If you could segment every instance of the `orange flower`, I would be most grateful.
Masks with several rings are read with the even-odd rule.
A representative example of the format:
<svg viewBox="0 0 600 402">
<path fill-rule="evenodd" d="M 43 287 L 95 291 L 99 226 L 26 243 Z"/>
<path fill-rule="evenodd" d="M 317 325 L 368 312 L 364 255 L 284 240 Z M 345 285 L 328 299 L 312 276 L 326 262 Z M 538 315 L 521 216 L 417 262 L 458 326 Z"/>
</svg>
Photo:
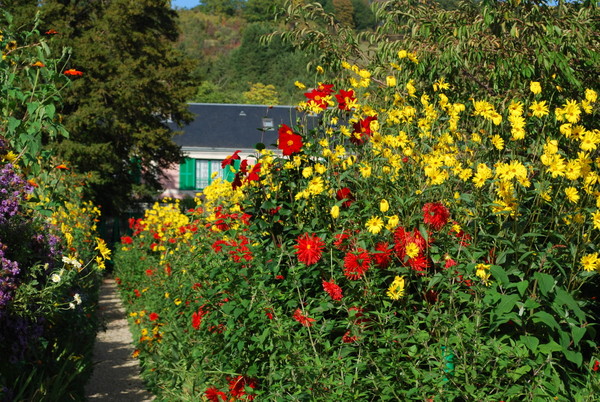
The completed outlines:
<svg viewBox="0 0 600 402">
<path fill-rule="evenodd" d="M 55 167 L 55 169 L 64 170 L 69 170 L 69 168 L 64 164 L 60 164 Z"/>
<path fill-rule="evenodd" d="M 68 76 L 74 76 L 72 77 L 82 76 L 83 74 L 84 73 L 75 69 L 70 69 L 65 71 L 64 70 L 64 74 Z"/>
<path fill-rule="evenodd" d="M 33 62 L 32 67 L 45 67 L 45 66 L 42 62 L 38 61 L 34 63 Z"/>
<path fill-rule="evenodd" d="M 53 35 L 58 34 L 58 31 L 54 30 L 55 29 L 51 29 L 45 32 L 46 35 Z"/>
</svg>

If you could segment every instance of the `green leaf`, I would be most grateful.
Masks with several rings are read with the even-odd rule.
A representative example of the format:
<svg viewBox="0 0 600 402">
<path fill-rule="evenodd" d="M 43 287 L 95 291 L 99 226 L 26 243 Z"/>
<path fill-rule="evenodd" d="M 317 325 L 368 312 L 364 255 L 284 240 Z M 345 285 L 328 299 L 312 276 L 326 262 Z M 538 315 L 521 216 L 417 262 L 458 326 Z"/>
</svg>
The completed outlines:
<svg viewBox="0 0 600 402">
<path fill-rule="evenodd" d="M 541 353 L 545 354 L 549 354 L 553 352 L 557 352 L 562 350 L 562 348 L 559 344 L 554 341 L 550 341 L 549 343 L 540 345 L 538 347 Z"/>
<path fill-rule="evenodd" d="M 518 295 L 513 294 L 511 295 L 502 295 L 499 303 L 494 312 L 498 316 L 499 316 L 511 311 L 514 307 L 516 303 L 519 299 Z"/>
<path fill-rule="evenodd" d="M 560 327 L 558 323 L 554 317 L 548 313 L 543 311 L 537 311 L 533 316 L 533 321 L 536 323 L 540 323 L 540 322 L 545 324 L 549 327 L 553 329 L 559 329 Z"/>
<path fill-rule="evenodd" d="M 543 273 L 539 272 L 535 272 L 534 277 L 538 282 L 538 286 L 540 291 L 542 295 L 547 296 L 553 288 L 555 284 L 555 279 L 550 275 Z"/>
<path fill-rule="evenodd" d="M 583 361 L 583 357 L 581 353 L 569 350 L 563 350 L 564 354 L 567 359 L 568 360 L 576 364 L 577 366 L 581 366 Z"/>
<path fill-rule="evenodd" d="M 524 296 L 525 292 L 529 285 L 529 281 L 528 280 L 524 280 L 516 284 L 516 287 L 518 291 L 522 298 Z"/>
<path fill-rule="evenodd" d="M 572 334 L 573 342 L 574 345 L 578 345 L 581 340 L 587 331 L 587 328 L 583 327 L 573 326 L 571 329 Z"/>
<path fill-rule="evenodd" d="M 502 286 L 506 287 L 510 282 L 505 270 L 500 266 L 496 265 L 493 265 L 490 267 L 490 271 L 496 280 L 500 282 Z"/>
<path fill-rule="evenodd" d="M 8 119 L 8 133 L 13 133 L 17 127 L 21 124 L 21 121 L 11 116 Z"/>
<path fill-rule="evenodd" d="M 585 314 L 582 310 L 577 302 L 570 293 L 561 288 L 557 288 L 556 291 L 555 303 L 557 303 L 560 305 L 566 305 L 575 315 L 581 322 L 585 321 Z"/>
<path fill-rule="evenodd" d="M 537 351 L 539 343 L 539 339 L 537 337 L 533 336 L 527 336 L 523 335 L 521 336 L 520 337 L 520 341 L 529 349 L 534 353 Z"/>
</svg>

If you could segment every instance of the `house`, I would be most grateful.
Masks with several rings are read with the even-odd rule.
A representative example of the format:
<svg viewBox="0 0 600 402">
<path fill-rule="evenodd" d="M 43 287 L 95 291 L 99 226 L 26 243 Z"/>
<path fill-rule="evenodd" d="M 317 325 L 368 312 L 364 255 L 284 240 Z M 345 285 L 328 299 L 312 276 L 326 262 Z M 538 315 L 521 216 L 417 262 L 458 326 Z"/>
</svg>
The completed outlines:
<svg viewBox="0 0 600 402">
<path fill-rule="evenodd" d="M 221 169 L 221 162 L 236 151 L 240 150 L 241 159 L 248 158 L 252 161 L 252 155 L 256 155 L 256 144 L 263 143 L 267 149 L 275 149 L 278 136 L 278 128 L 282 123 L 293 127 L 300 122 L 314 126 L 316 120 L 290 106 L 190 103 L 188 108 L 194 115 L 194 120 L 184 127 L 172 126 L 175 131 L 182 131 L 183 134 L 174 136 L 174 142 L 181 146 L 185 157 L 181 163 L 164 173 L 163 185 L 164 191 L 160 197 L 182 198 L 186 196 L 193 196 L 211 183 L 217 177 L 232 180 L 234 175 L 229 168 Z"/>
</svg>

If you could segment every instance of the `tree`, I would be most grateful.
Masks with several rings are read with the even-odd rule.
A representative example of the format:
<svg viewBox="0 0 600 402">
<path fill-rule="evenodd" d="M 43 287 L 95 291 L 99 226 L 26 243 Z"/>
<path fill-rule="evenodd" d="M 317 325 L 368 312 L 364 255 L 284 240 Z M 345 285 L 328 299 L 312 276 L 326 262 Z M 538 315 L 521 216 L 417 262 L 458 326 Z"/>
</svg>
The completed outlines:
<svg viewBox="0 0 600 402">
<path fill-rule="evenodd" d="M 333 5 L 335 12 L 336 19 L 341 25 L 350 27 L 354 27 L 354 21 L 353 17 L 354 13 L 354 8 L 350 0 L 333 0 Z"/>
<path fill-rule="evenodd" d="M 200 8 L 206 13 L 215 15 L 222 14 L 232 16 L 240 12 L 243 6 L 244 0 L 202 0 Z"/>
<path fill-rule="evenodd" d="M 193 65 L 173 48 L 178 35 L 175 11 L 170 9 L 170 2 L 163 0 L 114 0 L 102 2 L 55 0 L 47 0 L 39 8 L 44 29 L 53 29 L 59 32 L 53 39 L 57 48 L 67 45 L 73 48 L 69 67 L 82 72 L 82 76 L 74 79 L 71 91 L 65 96 L 64 123 L 71 136 L 55 146 L 56 151 L 80 171 L 89 174 L 92 191 L 90 195 L 108 214 L 127 207 L 132 200 L 145 200 L 157 194 L 161 171 L 181 159 L 180 149 L 172 140 L 173 133 L 166 123 L 170 120 L 181 123 L 189 119 L 186 102 L 191 96 L 190 73 Z M 13 11 L 25 22 L 31 17 L 32 8 L 16 7 Z M 7 5 L 21 6 L 27 2 L 20 0 Z M 31 0 L 29 5 L 39 3 Z"/>
<path fill-rule="evenodd" d="M 283 0 L 247 0 L 243 8 L 243 15 L 247 20 L 249 22 L 265 21 L 269 21 L 273 20 L 277 12 L 283 5 Z"/>
<path fill-rule="evenodd" d="M 261 83 L 253 83 L 248 91 L 243 93 L 243 97 L 246 102 L 250 104 L 273 105 L 277 105 L 279 102 L 279 97 L 277 92 L 275 86 L 270 84 L 266 85 Z"/>
</svg>

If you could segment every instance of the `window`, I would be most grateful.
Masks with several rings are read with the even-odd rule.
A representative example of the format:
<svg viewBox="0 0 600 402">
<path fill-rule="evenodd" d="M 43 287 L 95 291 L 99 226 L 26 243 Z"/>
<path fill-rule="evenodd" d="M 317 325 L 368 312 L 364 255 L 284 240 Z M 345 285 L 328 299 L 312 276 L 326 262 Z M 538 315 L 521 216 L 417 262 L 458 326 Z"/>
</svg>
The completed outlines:
<svg viewBox="0 0 600 402">
<path fill-rule="evenodd" d="M 186 158 L 180 165 L 180 184 L 179 186 L 181 190 L 201 190 L 208 186 L 217 178 L 223 179 L 226 173 L 225 169 L 221 168 L 221 160 L 194 159 L 190 158 Z M 216 171 L 216 176 L 212 176 Z"/>
</svg>

